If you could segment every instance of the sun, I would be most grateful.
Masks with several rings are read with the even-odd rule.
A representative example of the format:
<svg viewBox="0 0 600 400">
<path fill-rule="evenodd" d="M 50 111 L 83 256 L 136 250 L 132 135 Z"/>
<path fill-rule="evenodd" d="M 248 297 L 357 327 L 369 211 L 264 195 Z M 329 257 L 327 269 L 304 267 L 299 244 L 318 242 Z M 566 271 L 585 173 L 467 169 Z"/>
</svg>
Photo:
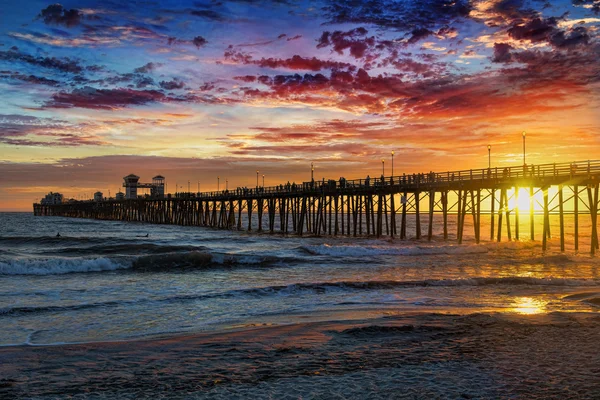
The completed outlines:
<svg viewBox="0 0 600 400">
<path fill-rule="evenodd" d="M 521 212 L 529 212 L 531 208 L 531 198 L 529 189 L 525 188 L 520 188 L 517 193 L 514 189 L 508 191 L 509 201 L 509 209 L 517 209 Z M 543 193 L 540 191 L 535 191 L 533 198 L 533 210 L 536 212 L 543 211 Z"/>
</svg>

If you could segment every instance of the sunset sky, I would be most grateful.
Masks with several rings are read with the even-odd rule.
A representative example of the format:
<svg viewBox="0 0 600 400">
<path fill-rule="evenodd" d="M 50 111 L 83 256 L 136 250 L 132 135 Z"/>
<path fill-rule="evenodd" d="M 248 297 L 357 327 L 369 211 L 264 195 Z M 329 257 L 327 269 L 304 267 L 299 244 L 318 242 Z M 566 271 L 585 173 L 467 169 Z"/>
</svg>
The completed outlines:
<svg viewBox="0 0 600 400">
<path fill-rule="evenodd" d="M 522 130 L 527 132 L 527 163 L 560 162 L 600 158 L 600 0 L 444 0 L 220 1 L 69 1 L 58 4 L 38 0 L 1 1 L 0 28 L 0 210 L 31 210 L 31 203 L 50 191 L 59 191 L 70 197 L 119 191 L 123 176 L 133 172 L 147 182 L 156 174 L 166 175 L 169 192 L 191 180 L 191 190 L 216 190 L 218 176 L 231 187 L 255 185 L 257 169 L 267 185 L 310 180 L 310 162 L 315 162 L 315 178 L 356 178 L 381 174 L 381 158 L 390 174 L 391 150 L 395 150 L 394 174 L 487 167 L 487 144 L 491 144 L 493 165 L 516 165 L 522 162 Z"/>
</svg>

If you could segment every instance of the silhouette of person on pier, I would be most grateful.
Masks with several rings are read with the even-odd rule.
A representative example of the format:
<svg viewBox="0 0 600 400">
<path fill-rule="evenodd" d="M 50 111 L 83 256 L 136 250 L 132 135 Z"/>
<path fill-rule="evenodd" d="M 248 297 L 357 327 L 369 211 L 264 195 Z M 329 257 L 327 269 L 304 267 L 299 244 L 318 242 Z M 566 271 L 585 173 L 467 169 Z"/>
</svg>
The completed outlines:
<svg viewBox="0 0 600 400">
<path fill-rule="evenodd" d="M 55 237 L 61 237 L 60 233 L 58 231 Z"/>
</svg>

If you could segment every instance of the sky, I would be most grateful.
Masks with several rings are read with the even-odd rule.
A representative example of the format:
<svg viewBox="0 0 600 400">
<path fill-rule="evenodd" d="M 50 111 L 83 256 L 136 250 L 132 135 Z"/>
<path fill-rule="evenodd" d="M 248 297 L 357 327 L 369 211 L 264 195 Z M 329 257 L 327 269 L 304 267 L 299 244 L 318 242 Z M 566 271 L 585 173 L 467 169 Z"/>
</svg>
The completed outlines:
<svg viewBox="0 0 600 400">
<path fill-rule="evenodd" d="M 358 178 L 390 173 L 394 150 L 394 174 L 479 168 L 487 167 L 490 144 L 493 167 L 522 164 L 522 131 L 526 132 L 526 162 L 532 164 L 600 159 L 600 0 L 326 0 L 322 1 L 264 0 L 139 1 L 83 0 L 61 2 L 0 0 L 0 210 L 32 210 L 31 204 L 52 190 L 73 198 L 90 197 L 97 190 L 113 195 L 122 188 L 122 177 L 134 172 L 145 183 L 158 173 L 166 177 L 169 193 L 177 187 L 202 191 L 256 185 L 256 170 L 267 185 L 310 180 L 310 164 L 314 163 L 316 179 Z"/>
</svg>

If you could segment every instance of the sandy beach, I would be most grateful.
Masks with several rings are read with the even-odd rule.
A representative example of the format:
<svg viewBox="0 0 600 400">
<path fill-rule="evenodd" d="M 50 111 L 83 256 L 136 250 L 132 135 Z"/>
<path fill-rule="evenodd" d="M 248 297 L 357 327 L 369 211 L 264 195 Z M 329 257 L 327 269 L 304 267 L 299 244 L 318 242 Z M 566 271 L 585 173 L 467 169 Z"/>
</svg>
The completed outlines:
<svg viewBox="0 0 600 400">
<path fill-rule="evenodd" d="M 4 398 L 223 398 L 274 398 L 279 399 L 318 398 L 415 398 L 506 398 L 537 399 L 596 398 L 600 392 L 600 355 L 597 350 L 600 339 L 600 315 L 593 313 L 556 313 L 536 315 L 505 314 L 415 314 L 349 322 L 333 321 L 280 326 L 250 327 L 207 334 L 197 334 L 136 341 L 66 345 L 9 347 L 0 349 L 0 396 Z"/>
</svg>

